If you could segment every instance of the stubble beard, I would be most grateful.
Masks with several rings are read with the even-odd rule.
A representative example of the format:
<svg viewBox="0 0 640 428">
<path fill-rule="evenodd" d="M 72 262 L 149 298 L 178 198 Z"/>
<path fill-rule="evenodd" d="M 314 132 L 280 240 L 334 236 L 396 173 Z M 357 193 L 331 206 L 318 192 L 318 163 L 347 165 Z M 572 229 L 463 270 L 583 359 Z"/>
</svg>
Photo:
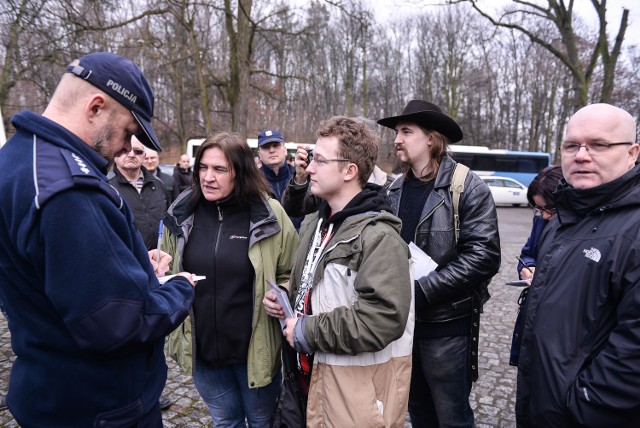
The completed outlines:
<svg viewBox="0 0 640 428">
<path fill-rule="evenodd" d="M 114 164 L 114 159 L 116 155 L 110 151 L 109 144 L 113 134 L 113 130 L 109 122 L 104 127 L 97 132 L 92 138 L 92 147 L 94 150 L 108 161 L 108 165 L 107 169 L 111 169 Z"/>
</svg>

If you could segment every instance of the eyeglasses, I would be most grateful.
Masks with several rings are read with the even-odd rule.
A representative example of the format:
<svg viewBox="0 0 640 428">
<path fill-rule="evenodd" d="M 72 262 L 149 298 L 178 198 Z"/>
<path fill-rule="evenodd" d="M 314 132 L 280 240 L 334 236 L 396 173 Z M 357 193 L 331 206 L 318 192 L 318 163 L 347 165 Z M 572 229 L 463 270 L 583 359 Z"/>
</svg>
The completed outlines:
<svg viewBox="0 0 640 428">
<path fill-rule="evenodd" d="M 141 156 L 145 154 L 145 151 L 142 149 L 133 149 L 129 151 L 124 151 L 120 154 L 123 155 L 127 155 L 132 152 L 136 156 Z"/>
<path fill-rule="evenodd" d="M 629 142 L 619 142 L 611 143 L 600 141 L 596 141 L 594 142 L 590 142 L 585 144 L 581 144 L 566 142 L 561 145 L 560 149 L 563 154 L 575 155 L 579 152 L 580 148 L 584 147 L 589 154 L 594 154 L 606 152 L 608 150 L 613 146 L 622 145 L 631 145 L 635 143 Z"/>
<path fill-rule="evenodd" d="M 352 162 L 348 159 L 343 159 L 339 158 L 333 159 L 325 159 L 318 157 L 314 156 L 313 154 L 309 153 L 308 156 L 308 164 L 310 164 L 315 161 L 319 167 L 326 165 L 331 162 Z"/>
<path fill-rule="evenodd" d="M 542 217 L 544 213 L 546 213 L 552 216 L 556 214 L 557 212 L 557 208 L 555 207 L 545 207 L 535 206 L 533 207 L 532 207 L 534 214 L 537 217 Z"/>
</svg>

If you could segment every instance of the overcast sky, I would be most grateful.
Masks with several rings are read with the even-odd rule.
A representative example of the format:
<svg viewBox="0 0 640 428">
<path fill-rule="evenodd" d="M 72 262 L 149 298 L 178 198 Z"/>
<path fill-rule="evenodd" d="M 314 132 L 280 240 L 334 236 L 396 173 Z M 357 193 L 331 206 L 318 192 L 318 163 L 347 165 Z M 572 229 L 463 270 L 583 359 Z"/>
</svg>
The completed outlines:
<svg viewBox="0 0 640 428">
<path fill-rule="evenodd" d="M 613 37 L 617 33 L 623 7 L 630 10 L 629 23 L 625 36 L 625 45 L 635 44 L 640 46 L 640 0 L 607 0 L 607 16 L 609 35 Z M 382 20 L 390 19 L 417 10 L 436 10 L 442 7 L 444 0 L 388 0 L 384 1 L 378 0 L 369 0 L 375 9 L 377 19 Z M 590 0 L 574 0 L 574 12 L 595 27 L 598 19 Z M 497 10 L 511 3 L 511 0 L 478 0 L 479 4 L 488 10 Z M 547 1 L 533 0 L 533 2 L 545 5 Z"/>
</svg>

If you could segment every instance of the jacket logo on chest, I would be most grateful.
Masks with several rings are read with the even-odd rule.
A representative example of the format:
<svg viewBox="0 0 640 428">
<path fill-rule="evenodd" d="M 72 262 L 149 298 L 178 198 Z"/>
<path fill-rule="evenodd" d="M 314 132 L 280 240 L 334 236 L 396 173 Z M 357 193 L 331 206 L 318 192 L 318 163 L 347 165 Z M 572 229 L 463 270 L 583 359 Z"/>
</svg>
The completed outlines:
<svg viewBox="0 0 640 428">
<path fill-rule="evenodd" d="M 236 239 L 245 239 L 245 240 L 249 238 L 246 236 L 235 235 L 231 235 L 229 239 L 233 240 Z"/>
<path fill-rule="evenodd" d="M 601 257 L 601 254 L 599 250 L 593 247 L 589 248 L 591 249 L 584 249 L 583 251 L 585 255 L 585 257 L 590 259 L 598 263 Z"/>
</svg>

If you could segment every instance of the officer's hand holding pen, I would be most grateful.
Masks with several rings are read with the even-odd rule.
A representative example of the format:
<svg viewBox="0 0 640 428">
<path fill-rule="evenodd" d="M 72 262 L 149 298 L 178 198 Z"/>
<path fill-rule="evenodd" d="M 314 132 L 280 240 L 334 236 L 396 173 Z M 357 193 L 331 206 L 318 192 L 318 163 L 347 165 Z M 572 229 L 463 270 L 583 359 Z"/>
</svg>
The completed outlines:
<svg viewBox="0 0 640 428">
<path fill-rule="evenodd" d="M 172 260 L 172 256 L 164 251 L 158 250 L 151 250 L 148 252 L 151 263 L 157 276 L 163 276 L 169 271 L 170 267 L 170 263 Z"/>
</svg>

